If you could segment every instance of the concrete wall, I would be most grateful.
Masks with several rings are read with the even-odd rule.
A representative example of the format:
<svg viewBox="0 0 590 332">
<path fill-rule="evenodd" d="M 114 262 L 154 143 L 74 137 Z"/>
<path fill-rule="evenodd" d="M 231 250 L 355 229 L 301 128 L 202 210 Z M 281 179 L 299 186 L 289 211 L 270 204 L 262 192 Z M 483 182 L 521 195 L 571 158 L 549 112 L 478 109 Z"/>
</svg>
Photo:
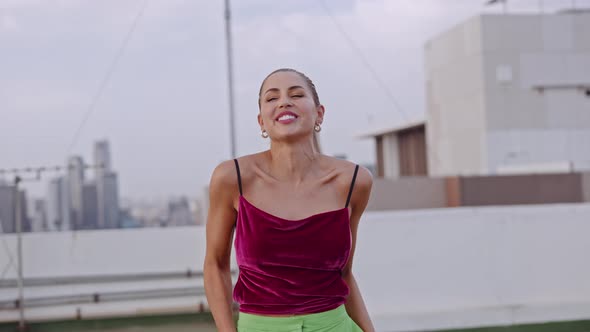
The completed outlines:
<svg viewBox="0 0 590 332">
<path fill-rule="evenodd" d="M 582 185 L 583 201 L 586 202 L 590 202 L 590 172 L 586 172 L 588 173 L 582 173 L 581 175 Z"/>
<path fill-rule="evenodd" d="M 590 155 L 581 153 L 590 143 L 590 100 L 583 89 L 575 88 L 582 85 L 590 86 L 590 48 L 587 41 L 580 36 L 590 36 L 590 12 L 571 14 L 541 15 L 486 15 L 482 17 L 483 59 L 486 105 L 488 171 L 493 174 L 506 165 L 521 165 L 533 171 L 550 164 L 567 163 L 574 170 L 590 170 Z"/>
<path fill-rule="evenodd" d="M 23 235 L 24 271 L 25 277 L 43 277 L 134 274 L 152 272 L 171 272 L 191 270 L 201 270 L 205 251 L 205 240 L 204 227 L 174 227 L 170 228 L 156 228 L 67 232 L 27 233 Z M 16 250 L 13 236 L 3 235 L 12 250 L 0 250 L 0 267 L 10 265 L 5 275 L 5 279 L 16 278 Z"/>
<path fill-rule="evenodd" d="M 427 134 L 429 173 L 433 176 L 465 176 L 495 174 L 515 165 L 527 168 L 531 172 L 546 169 L 548 165 L 567 164 L 575 171 L 590 170 L 590 155 L 582 153 L 590 143 L 590 100 L 583 87 L 590 87 L 590 42 L 584 36 L 590 35 L 590 11 L 564 14 L 532 15 L 484 15 L 473 18 L 435 37 L 426 44 L 425 51 L 427 110 Z"/>
<path fill-rule="evenodd" d="M 25 319 L 32 321 L 83 318 L 97 318 L 142 315 L 164 314 L 170 312 L 196 312 L 201 303 L 207 303 L 203 295 L 194 295 L 203 284 L 203 279 L 182 277 L 186 271 L 202 271 L 205 249 L 205 227 L 175 227 L 120 230 L 104 230 L 69 232 L 27 233 L 23 234 L 23 271 L 25 279 L 62 277 L 140 276 L 146 274 L 153 277 L 146 279 L 139 278 L 123 281 L 54 282 L 55 286 L 50 284 L 26 287 L 24 293 L 25 301 L 46 298 L 101 294 L 101 298 L 108 298 L 108 294 L 129 292 L 156 291 L 165 292 L 176 289 L 186 289 L 190 295 L 113 301 L 106 299 L 100 303 L 75 303 L 67 305 L 35 306 L 25 309 Z M 0 268 L 5 274 L 1 281 L 15 280 L 17 273 L 16 235 L 0 235 Z M 13 301 L 18 297 L 16 287 L 0 287 L 0 302 Z M 13 307 L 0 309 L 0 322 L 18 320 L 18 311 Z M 154 274 L 179 274 L 176 278 L 167 277 L 153 278 Z"/>
<path fill-rule="evenodd" d="M 425 47 L 427 111 L 427 143 L 429 176 L 475 175 L 481 174 L 486 165 L 484 158 L 485 137 L 484 88 L 480 17 L 475 17 L 430 40 Z"/>
<path fill-rule="evenodd" d="M 590 264 L 585 264 L 590 247 L 590 204 L 571 204 L 567 205 L 439 209 L 420 211 L 386 211 L 365 213 L 359 231 L 354 272 L 370 313 L 379 331 L 419 331 L 448 328 L 590 318 Z M 181 228 L 90 231 L 55 233 L 27 234 L 23 237 L 25 277 L 67 275 L 83 275 L 175 271 L 202 267 L 205 242 L 203 226 Z M 150 314 L 197 309 L 197 299 L 183 298 L 102 303 L 79 306 L 85 315 Z M 54 318 L 70 319 L 75 316 L 76 306 L 57 308 L 29 308 L 24 312 L 27 319 Z M 9 266 L 5 279 L 15 278 L 15 267 L 9 255 L 14 258 L 15 235 L 3 235 L 2 240 L 12 252 L 0 248 L 0 267 Z M 90 293 L 97 291 L 86 285 L 62 287 L 67 294 Z M 0 310 L 0 320 L 15 320 L 19 316 L 16 310 Z M 0 288 L 0 298 L 14 298 L 17 290 Z M 24 292 L 28 298 L 50 290 L 31 287 Z M 122 290 L 139 288 L 136 284 L 116 283 L 110 286 Z"/>
<path fill-rule="evenodd" d="M 373 188 L 367 208 L 367 210 L 386 210 L 409 209 L 418 209 L 446 207 L 445 180 L 440 178 L 414 177 L 403 177 L 394 180 L 378 178 L 374 180 Z"/>
<path fill-rule="evenodd" d="M 545 174 L 540 175 L 501 176 L 487 177 L 468 177 L 460 179 L 460 206 L 500 205 L 558 203 L 571 202 L 584 202 L 582 178 L 581 174 Z"/>
<path fill-rule="evenodd" d="M 365 217 L 360 227 L 357 254 L 355 258 L 355 274 L 370 312 L 380 331 L 417 331 L 474 326 L 497 325 L 558 320 L 590 319 L 590 264 L 586 263 L 590 247 L 590 204 L 565 204 L 563 205 L 442 209 L 422 211 L 372 212 Z"/>
<path fill-rule="evenodd" d="M 367 211 L 383 210 L 420 209 L 466 206 L 507 205 L 590 202 L 590 173 L 557 173 L 555 174 L 530 174 L 487 176 L 434 178 L 428 177 L 402 177 L 395 179 L 375 178 Z"/>
</svg>

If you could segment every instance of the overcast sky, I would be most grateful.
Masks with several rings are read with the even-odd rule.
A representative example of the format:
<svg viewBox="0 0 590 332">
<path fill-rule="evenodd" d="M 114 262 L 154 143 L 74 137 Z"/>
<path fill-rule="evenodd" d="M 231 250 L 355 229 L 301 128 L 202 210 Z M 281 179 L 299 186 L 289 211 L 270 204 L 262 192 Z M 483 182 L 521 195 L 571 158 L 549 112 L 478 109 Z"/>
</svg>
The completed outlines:
<svg viewBox="0 0 590 332">
<path fill-rule="evenodd" d="M 145 7 L 144 0 L 0 0 L 0 169 L 63 164 L 69 154 L 82 155 L 87 163 L 92 163 L 93 141 L 107 138 L 111 145 L 113 165 L 119 176 L 122 197 L 149 198 L 171 195 L 201 196 L 215 165 L 230 157 L 223 0 L 150 0 Z M 326 112 L 321 141 L 325 154 L 346 154 L 350 160 L 363 164 L 374 163 L 374 142 L 355 138 L 355 133 L 421 116 L 425 111 L 423 59 L 423 44 L 430 38 L 479 13 L 501 13 L 501 7 L 485 7 L 481 0 L 232 0 L 237 152 L 242 155 L 266 149 L 269 143 L 260 137 L 257 122 L 257 94 L 262 78 L 278 67 L 292 67 L 303 71 L 314 80 Z M 509 5 L 512 11 L 538 11 L 540 0 L 512 0 Z M 108 78 L 104 80 L 137 16 L 137 24 Z M 569 6 L 573 0 L 547 1 L 543 3 L 546 11 Z M 46 190 L 43 184 L 26 183 L 24 187 L 38 197 Z M 589 6 L 589 0 L 577 0 L 578 6 Z M 88 113 L 97 95 L 93 111 Z M 106 84 L 99 96 L 102 81 Z"/>
</svg>

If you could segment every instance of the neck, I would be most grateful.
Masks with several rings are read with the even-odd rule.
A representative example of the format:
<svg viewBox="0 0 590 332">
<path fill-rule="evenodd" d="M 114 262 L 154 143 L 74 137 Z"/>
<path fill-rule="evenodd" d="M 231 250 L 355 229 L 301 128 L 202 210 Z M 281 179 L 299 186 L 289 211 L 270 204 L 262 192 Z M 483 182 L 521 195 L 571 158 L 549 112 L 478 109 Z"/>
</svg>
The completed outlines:
<svg viewBox="0 0 590 332">
<path fill-rule="evenodd" d="M 299 142 L 293 143 L 281 141 L 271 141 L 271 146 L 269 151 L 270 167 L 269 172 L 277 179 L 291 182 L 302 183 L 306 176 L 317 161 L 319 153 L 315 148 L 312 139 L 305 143 Z"/>
</svg>

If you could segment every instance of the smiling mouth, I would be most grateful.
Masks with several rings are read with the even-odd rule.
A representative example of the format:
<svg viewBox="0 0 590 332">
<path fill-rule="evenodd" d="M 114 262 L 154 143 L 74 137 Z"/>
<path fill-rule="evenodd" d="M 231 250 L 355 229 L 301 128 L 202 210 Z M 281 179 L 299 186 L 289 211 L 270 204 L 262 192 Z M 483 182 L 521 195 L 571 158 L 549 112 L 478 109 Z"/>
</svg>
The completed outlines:
<svg viewBox="0 0 590 332">
<path fill-rule="evenodd" d="M 279 116 L 276 120 L 278 121 L 282 121 L 293 120 L 297 118 L 295 115 L 289 114 Z"/>
</svg>

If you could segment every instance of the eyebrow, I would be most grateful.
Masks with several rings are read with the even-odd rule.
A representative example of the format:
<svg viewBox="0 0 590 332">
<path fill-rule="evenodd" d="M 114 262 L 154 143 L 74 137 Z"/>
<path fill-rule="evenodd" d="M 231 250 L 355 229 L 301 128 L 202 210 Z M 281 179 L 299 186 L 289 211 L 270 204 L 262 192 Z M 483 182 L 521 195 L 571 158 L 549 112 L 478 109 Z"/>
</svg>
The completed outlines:
<svg viewBox="0 0 590 332">
<path fill-rule="evenodd" d="M 292 86 L 288 88 L 288 92 L 289 91 L 296 89 L 305 89 L 301 86 L 297 86 L 299 85 L 295 86 Z M 265 94 L 269 92 L 279 91 L 279 89 L 277 88 L 270 88 L 263 93 Z"/>
</svg>

